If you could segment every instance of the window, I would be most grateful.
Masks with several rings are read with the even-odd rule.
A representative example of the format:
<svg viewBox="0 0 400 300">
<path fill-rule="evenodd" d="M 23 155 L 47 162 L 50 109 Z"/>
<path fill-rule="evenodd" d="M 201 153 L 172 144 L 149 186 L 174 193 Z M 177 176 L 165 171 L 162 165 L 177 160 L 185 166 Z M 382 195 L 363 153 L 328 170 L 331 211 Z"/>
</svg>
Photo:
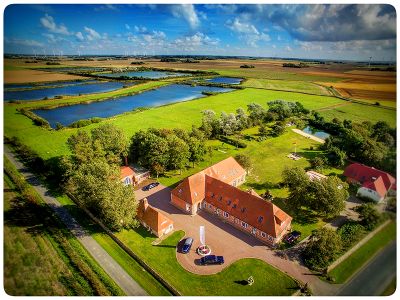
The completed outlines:
<svg viewBox="0 0 400 300">
<path fill-rule="evenodd" d="M 252 230 L 252 234 L 255 235 L 257 234 L 257 229 L 253 228 Z"/>
<path fill-rule="evenodd" d="M 232 208 L 236 208 L 237 206 L 237 204 L 233 204 Z"/>
<path fill-rule="evenodd" d="M 232 202 L 231 200 L 228 200 L 227 203 L 228 206 L 230 206 Z"/>
<path fill-rule="evenodd" d="M 211 198 L 214 198 L 215 194 L 212 192 L 211 194 Z"/>
<path fill-rule="evenodd" d="M 217 208 L 216 211 L 218 215 L 220 213 L 220 209 Z"/>
<path fill-rule="evenodd" d="M 178 189 L 180 190 L 177 192 L 182 193 L 182 189 Z"/>
<path fill-rule="evenodd" d="M 242 214 L 243 213 L 247 210 L 246 209 L 244 206 L 241 210 Z"/>
<path fill-rule="evenodd" d="M 261 223 L 262 223 L 263 219 L 263 216 L 259 216 L 258 218 L 258 222 Z"/>
<path fill-rule="evenodd" d="M 130 177 L 126 177 L 124 181 L 125 186 L 126 185 L 128 185 L 132 184 L 131 178 Z"/>
<path fill-rule="evenodd" d="M 210 203 L 209 205 L 209 209 L 212 209 L 212 205 Z"/>
<path fill-rule="evenodd" d="M 206 208 L 207 206 L 207 204 L 204 200 L 203 204 L 203 208 Z"/>
<path fill-rule="evenodd" d="M 188 204 L 186 204 L 186 210 L 189 211 L 190 211 L 191 206 Z"/>
<path fill-rule="evenodd" d="M 242 221 L 241 224 L 242 227 L 247 228 L 248 226 L 248 224 Z"/>
<path fill-rule="evenodd" d="M 264 239 L 266 236 L 267 235 L 263 232 L 261 232 L 261 235 Z"/>
<path fill-rule="evenodd" d="M 222 196 L 220 196 L 218 200 L 221 201 L 222 201 Z"/>
<path fill-rule="evenodd" d="M 229 214 L 226 212 L 223 213 L 225 218 L 229 218 Z"/>
<path fill-rule="evenodd" d="M 239 224 L 239 219 L 236 218 L 235 221 L 236 224 Z"/>
</svg>

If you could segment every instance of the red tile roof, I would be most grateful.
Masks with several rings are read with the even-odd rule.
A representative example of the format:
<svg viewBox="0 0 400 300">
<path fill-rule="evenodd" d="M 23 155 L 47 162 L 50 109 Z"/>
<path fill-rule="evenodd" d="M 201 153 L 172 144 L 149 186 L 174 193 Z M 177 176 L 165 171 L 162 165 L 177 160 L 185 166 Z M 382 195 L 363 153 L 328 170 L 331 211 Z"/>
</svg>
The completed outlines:
<svg viewBox="0 0 400 300">
<path fill-rule="evenodd" d="M 135 172 L 134 171 L 131 167 L 127 166 L 122 166 L 121 168 L 120 166 L 121 179 L 122 179 L 128 176 L 135 176 Z"/>
<path fill-rule="evenodd" d="M 188 203 L 193 204 L 204 199 L 205 195 L 205 175 L 212 176 L 210 177 L 216 178 L 226 183 L 230 183 L 236 179 L 240 178 L 247 173 L 233 157 L 230 157 L 200 172 L 186 178 L 172 191 L 172 194 L 178 197 Z"/>
<path fill-rule="evenodd" d="M 384 197 L 386 195 L 387 191 L 382 178 L 381 176 L 374 181 L 369 182 L 365 182 L 363 185 L 363 187 L 376 191 L 381 197 Z"/>
<path fill-rule="evenodd" d="M 139 202 L 139 204 L 137 212 L 137 218 L 145 223 L 152 229 L 156 232 L 159 233 L 166 228 L 171 224 L 173 224 L 173 221 L 156 209 L 148 204 L 146 197 Z"/>
<path fill-rule="evenodd" d="M 396 188 L 396 179 L 389 174 L 383 171 L 358 163 L 353 163 L 346 168 L 343 175 L 361 183 L 365 187 L 369 188 L 376 191 L 381 195 L 381 192 L 384 196 L 388 190 Z M 384 194 L 383 192 L 383 188 L 385 189 Z"/>
<path fill-rule="evenodd" d="M 214 206 L 245 222 L 251 226 L 256 228 L 261 231 L 266 233 L 275 238 L 279 236 L 286 226 L 281 226 L 282 223 L 288 224 L 293 219 L 279 208 L 270 202 L 262 199 L 259 195 L 254 195 L 255 192 L 251 193 L 243 191 L 224 182 L 215 178 L 205 175 L 205 187 L 206 193 L 205 200 Z"/>
</svg>

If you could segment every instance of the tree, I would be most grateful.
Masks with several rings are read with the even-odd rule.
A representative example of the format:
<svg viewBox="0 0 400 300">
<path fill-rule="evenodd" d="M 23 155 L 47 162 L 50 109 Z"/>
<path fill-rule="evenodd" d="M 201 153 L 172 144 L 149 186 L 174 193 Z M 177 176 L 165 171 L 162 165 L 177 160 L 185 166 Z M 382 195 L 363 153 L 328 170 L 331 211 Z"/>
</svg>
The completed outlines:
<svg viewBox="0 0 400 300">
<path fill-rule="evenodd" d="M 172 134 L 168 136 L 166 140 L 168 144 L 168 165 L 173 169 L 180 169 L 180 175 L 182 170 L 188 162 L 190 156 L 189 147 L 183 140 L 179 138 L 175 135 Z"/>
<path fill-rule="evenodd" d="M 285 128 L 282 124 L 278 123 L 274 124 L 271 128 L 271 134 L 272 136 L 277 137 L 281 135 L 285 132 Z"/>
<path fill-rule="evenodd" d="M 252 166 L 252 164 L 249 156 L 242 154 L 237 154 L 235 157 L 235 159 L 246 171 L 247 174 L 249 170 Z"/>
<path fill-rule="evenodd" d="M 391 130 L 389 125 L 384 121 L 379 121 L 372 126 L 373 133 L 373 137 L 379 137 L 385 135 L 386 133 L 390 134 Z"/>
<path fill-rule="evenodd" d="M 78 164 L 84 163 L 92 160 L 95 156 L 93 149 L 92 139 L 90 135 L 86 132 L 78 129 L 78 132 L 70 136 L 67 141 L 67 144 L 73 155 L 74 162 Z"/>
<path fill-rule="evenodd" d="M 374 206 L 374 204 L 370 203 L 365 203 L 360 206 L 359 206 L 355 209 L 359 214 L 360 222 L 367 230 L 371 230 L 376 227 L 376 225 L 380 222 L 381 218 L 380 214 Z"/>
<path fill-rule="evenodd" d="M 202 124 L 200 128 L 203 131 L 206 138 L 211 138 L 217 136 L 219 133 L 220 128 L 219 127 L 219 121 L 217 120 L 215 112 L 211 110 L 206 110 L 202 111 L 203 116 L 202 119 Z"/>
<path fill-rule="evenodd" d="M 340 167 L 344 165 L 347 157 L 346 153 L 338 148 L 339 147 L 331 147 L 328 152 L 327 155 L 329 163 L 334 166 Z"/>
<path fill-rule="evenodd" d="M 259 135 L 262 136 L 267 136 L 268 132 L 266 126 L 263 124 L 261 124 L 259 128 Z"/>
<path fill-rule="evenodd" d="M 236 111 L 236 118 L 237 122 L 238 130 L 242 130 L 248 128 L 249 124 L 249 120 L 248 117 L 243 108 L 238 108 Z"/>
<path fill-rule="evenodd" d="M 303 206 L 308 206 L 308 201 L 307 197 L 310 181 L 304 170 L 299 167 L 289 168 L 286 167 L 282 173 L 283 183 L 289 190 L 288 202 L 291 207 L 296 210 L 300 209 Z"/>
<path fill-rule="evenodd" d="M 329 228 L 324 227 L 313 232 L 310 239 L 302 254 L 306 265 L 310 268 L 316 270 L 321 270 L 326 268 L 330 263 L 334 261 L 337 256 L 341 253 L 342 249 L 342 242 L 340 236 L 333 230 Z"/>
<path fill-rule="evenodd" d="M 206 151 L 205 144 L 202 140 L 198 140 L 198 139 L 194 137 L 190 137 L 187 143 L 189 147 L 189 161 L 193 163 L 193 168 L 194 166 L 194 165 L 202 160 L 204 156 Z"/>
<path fill-rule="evenodd" d="M 92 129 L 91 134 L 93 142 L 98 142 L 105 154 L 107 158 L 110 162 L 115 160 L 115 163 L 120 163 L 121 158 L 128 156 L 128 141 L 123 131 L 119 128 L 111 124 L 107 123 L 96 128 Z"/>
<path fill-rule="evenodd" d="M 336 176 L 329 176 L 325 179 L 311 181 L 310 183 L 308 195 L 309 203 L 309 207 L 319 214 L 325 217 L 331 218 L 339 215 L 341 211 L 345 208 L 345 202 L 349 196 L 348 191 L 348 184 L 342 181 Z"/>
<path fill-rule="evenodd" d="M 165 166 L 164 166 L 157 162 L 154 162 L 151 166 L 152 171 L 156 173 L 156 177 L 158 180 L 159 175 L 163 173 L 164 171 L 165 173 Z"/>
<path fill-rule="evenodd" d="M 137 221 L 135 220 L 137 205 L 132 187 L 123 185 L 120 180 L 120 170 L 118 165 L 109 165 L 108 161 L 103 157 L 97 157 L 80 165 L 69 179 L 66 186 L 67 191 L 73 194 L 80 205 L 84 206 L 91 211 L 105 223 L 109 227 L 114 230 L 119 230 L 123 228 L 130 228 L 137 225 Z"/>
<path fill-rule="evenodd" d="M 325 167 L 327 162 L 326 161 L 325 157 L 322 157 L 318 156 L 310 160 L 310 162 L 313 169 L 320 170 L 324 168 Z"/>
<path fill-rule="evenodd" d="M 247 109 L 249 113 L 249 120 L 252 124 L 253 125 L 257 125 L 261 123 L 264 119 L 266 112 L 266 110 L 259 104 L 255 103 L 251 103 L 247 105 Z"/>
</svg>

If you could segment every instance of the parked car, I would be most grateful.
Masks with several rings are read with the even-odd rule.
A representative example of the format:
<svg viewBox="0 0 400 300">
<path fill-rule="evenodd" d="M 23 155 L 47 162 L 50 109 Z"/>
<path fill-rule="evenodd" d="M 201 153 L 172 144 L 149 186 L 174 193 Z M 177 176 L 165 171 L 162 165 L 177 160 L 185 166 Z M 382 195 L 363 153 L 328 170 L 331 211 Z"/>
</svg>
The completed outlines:
<svg viewBox="0 0 400 300">
<path fill-rule="evenodd" d="M 302 234 L 298 231 L 294 231 L 290 233 L 286 236 L 285 241 L 290 244 L 296 242 L 294 241 L 298 240 L 301 235 Z"/>
<path fill-rule="evenodd" d="M 188 253 L 190 250 L 193 243 L 193 238 L 189 237 L 185 240 L 185 241 L 182 247 L 181 252 L 184 253 Z"/>
<path fill-rule="evenodd" d="M 142 188 L 143 191 L 148 191 L 153 188 L 158 186 L 159 184 L 158 182 L 155 182 L 151 183 L 147 185 Z"/>
<path fill-rule="evenodd" d="M 200 264 L 203 265 L 211 265 L 220 264 L 218 265 L 224 264 L 224 260 L 223 256 L 209 255 L 205 256 L 200 259 Z"/>
</svg>

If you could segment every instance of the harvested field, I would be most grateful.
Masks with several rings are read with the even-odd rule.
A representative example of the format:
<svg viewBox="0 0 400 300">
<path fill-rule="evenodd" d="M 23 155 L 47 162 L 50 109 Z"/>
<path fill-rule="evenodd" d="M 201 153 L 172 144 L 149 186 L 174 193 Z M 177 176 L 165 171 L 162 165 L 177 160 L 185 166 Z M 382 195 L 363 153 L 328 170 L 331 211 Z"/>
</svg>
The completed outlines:
<svg viewBox="0 0 400 300">
<path fill-rule="evenodd" d="M 45 71 L 34 70 L 26 69 L 22 69 L 18 70 L 4 70 L 4 81 L 6 84 L 13 83 L 37 82 L 55 81 L 64 80 L 68 80 L 85 79 L 85 77 L 65 74 L 45 72 Z"/>
</svg>

